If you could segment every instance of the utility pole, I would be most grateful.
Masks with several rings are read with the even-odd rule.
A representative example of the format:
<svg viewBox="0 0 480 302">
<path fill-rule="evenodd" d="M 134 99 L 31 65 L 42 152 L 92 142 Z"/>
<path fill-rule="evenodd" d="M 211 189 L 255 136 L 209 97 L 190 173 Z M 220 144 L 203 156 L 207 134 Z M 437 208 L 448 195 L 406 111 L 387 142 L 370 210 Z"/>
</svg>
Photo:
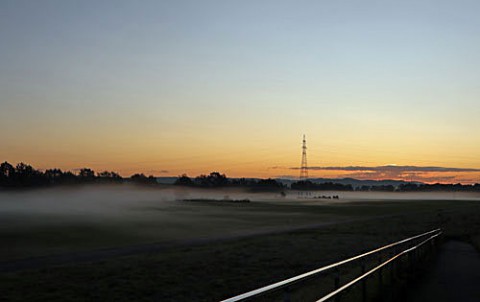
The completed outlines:
<svg viewBox="0 0 480 302">
<path fill-rule="evenodd" d="M 303 135 L 302 157 L 302 158 L 300 174 L 300 178 L 301 180 L 305 180 L 308 179 L 308 171 L 307 160 L 307 156 L 306 149 L 307 151 L 306 140 L 305 135 Z"/>
</svg>

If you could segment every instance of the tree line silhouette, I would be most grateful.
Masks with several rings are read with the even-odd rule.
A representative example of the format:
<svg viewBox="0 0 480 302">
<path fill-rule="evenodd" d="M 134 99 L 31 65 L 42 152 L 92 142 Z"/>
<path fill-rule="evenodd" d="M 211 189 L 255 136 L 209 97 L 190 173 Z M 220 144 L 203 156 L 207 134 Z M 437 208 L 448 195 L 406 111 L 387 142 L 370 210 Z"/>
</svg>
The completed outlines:
<svg viewBox="0 0 480 302">
<path fill-rule="evenodd" d="M 361 186 L 355 187 L 349 184 L 343 184 L 331 182 L 317 183 L 307 180 L 300 180 L 291 184 L 289 189 L 305 191 L 311 190 L 318 191 L 366 191 L 389 192 L 440 192 L 445 191 L 468 192 L 480 192 L 480 184 L 469 185 L 455 184 L 421 184 L 411 183 L 401 184 L 397 187 L 390 185 L 383 185 Z M 221 174 L 218 172 L 213 172 L 208 175 L 201 175 L 192 179 L 185 174 L 178 177 L 174 184 L 185 186 L 205 188 L 228 187 L 245 187 L 260 191 L 281 190 L 289 188 L 275 179 L 248 179 L 244 178 L 236 179 L 228 179 L 225 174 Z"/>
<path fill-rule="evenodd" d="M 245 187 L 255 191 L 273 191 L 282 190 L 286 188 L 285 185 L 271 178 L 267 179 L 258 179 L 236 178 L 230 179 L 224 174 L 217 172 L 212 172 L 208 175 L 203 174 L 192 179 L 185 174 L 178 177 L 174 184 L 178 186 L 183 186 L 203 188 L 237 187 Z"/>
<path fill-rule="evenodd" d="M 111 171 L 105 171 L 97 173 L 93 170 L 89 168 L 82 168 L 76 173 L 69 171 L 63 171 L 57 168 L 49 169 L 42 171 L 36 169 L 29 165 L 24 163 L 20 163 L 15 166 L 7 162 L 0 163 L 0 187 L 8 188 L 27 187 L 33 187 L 57 185 L 70 185 L 77 184 L 100 183 L 122 183 L 126 181 L 118 173 Z M 156 183 L 156 178 L 152 176 L 147 177 L 142 174 L 134 174 L 129 180 L 136 183 L 149 184 Z"/>
<path fill-rule="evenodd" d="M 135 174 L 128 178 L 124 178 L 115 172 L 111 171 L 96 172 L 89 168 L 82 168 L 76 173 L 55 168 L 43 171 L 35 169 L 30 165 L 21 162 L 15 166 L 7 162 L 2 162 L 0 166 L 0 187 L 7 188 L 32 187 L 59 185 L 66 185 L 100 183 L 122 183 L 127 182 L 145 185 L 157 185 L 157 177 L 140 174 Z M 291 184 L 289 189 L 296 190 L 339 191 L 367 191 L 400 192 L 480 192 L 480 184 L 469 185 L 455 184 L 430 184 L 408 183 L 402 184 L 397 187 L 392 185 L 364 186 L 353 187 L 350 183 L 346 185 L 332 182 L 317 183 L 307 180 L 300 180 Z M 181 175 L 175 180 L 174 185 L 203 188 L 239 187 L 248 188 L 253 191 L 284 191 L 288 186 L 274 179 L 229 178 L 224 174 L 217 172 L 212 172 L 207 175 L 202 174 L 192 179 L 185 174 Z"/>
<path fill-rule="evenodd" d="M 332 182 L 320 183 L 316 183 L 306 180 L 291 183 L 291 189 L 295 190 L 338 191 L 365 191 L 388 192 L 461 192 L 480 192 L 480 185 L 479 183 L 471 185 L 453 184 L 423 184 L 411 183 L 401 184 L 397 187 L 390 185 L 384 185 L 362 186 L 354 187 L 350 184 L 346 185 Z"/>
<path fill-rule="evenodd" d="M 295 182 L 291 184 L 291 189 L 296 190 L 315 190 L 322 191 L 320 190 L 333 191 L 353 191 L 354 189 L 352 185 L 347 185 L 336 183 L 331 182 L 321 183 L 316 183 L 306 180 L 300 180 L 302 181 Z"/>
</svg>

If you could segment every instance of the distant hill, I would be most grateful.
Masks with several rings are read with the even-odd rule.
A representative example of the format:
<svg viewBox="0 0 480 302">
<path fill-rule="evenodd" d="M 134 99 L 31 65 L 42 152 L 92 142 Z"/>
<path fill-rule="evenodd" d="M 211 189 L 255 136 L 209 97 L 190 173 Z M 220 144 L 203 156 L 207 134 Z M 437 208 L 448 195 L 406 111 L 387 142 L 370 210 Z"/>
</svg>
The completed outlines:
<svg viewBox="0 0 480 302">
<path fill-rule="evenodd" d="M 157 183 L 162 184 L 174 184 L 174 182 L 179 178 L 177 177 L 157 177 L 156 179 Z"/>
</svg>

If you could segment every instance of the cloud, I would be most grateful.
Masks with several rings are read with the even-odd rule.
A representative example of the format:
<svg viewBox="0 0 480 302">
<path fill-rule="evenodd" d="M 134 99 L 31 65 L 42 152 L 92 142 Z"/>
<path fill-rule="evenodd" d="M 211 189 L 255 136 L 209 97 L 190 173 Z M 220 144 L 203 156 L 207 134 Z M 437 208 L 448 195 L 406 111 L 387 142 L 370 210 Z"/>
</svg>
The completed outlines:
<svg viewBox="0 0 480 302">
<path fill-rule="evenodd" d="M 167 170 L 149 170 L 145 172 L 149 173 L 160 174 L 166 174 L 170 172 Z"/>
<path fill-rule="evenodd" d="M 390 179 L 427 182 L 427 183 L 436 182 L 458 182 L 473 183 L 477 179 L 459 178 L 459 173 L 476 173 L 480 172 L 480 169 L 474 168 L 461 168 L 449 167 L 427 166 L 408 166 L 386 165 L 384 166 L 328 166 L 324 167 L 320 166 L 316 166 L 308 167 L 309 170 L 320 171 L 337 171 L 350 172 L 346 174 L 342 174 L 343 177 L 347 177 L 359 179 L 373 179 L 377 180 L 384 179 Z M 298 170 L 301 168 L 295 167 L 291 167 L 290 170 Z M 458 175 L 451 175 L 452 173 Z"/>
<path fill-rule="evenodd" d="M 278 169 L 288 169 L 288 167 L 282 166 L 271 166 L 273 167 L 268 167 L 268 169 L 275 169 L 273 170 Z"/>
<path fill-rule="evenodd" d="M 480 169 L 472 168 L 457 168 L 447 167 L 425 166 L 405 166 L 388 165 L 384 166 L 334 166 L 330 166 L 324 167 L 318 166 L 308 167 L 308 170 L 324 170 L 339 171 L 362 172 L 395 172 L 399 173 L 414 172 L 412 173 L 419 172 L 480 172 Z M 295 170 L 299 170 L 301 167 L 292 167 L 289 169 Z"/>
<path fill-rule="evenodd" d="M 153 175 L 164 174 L 168 174 L 171 172 L 168 170 L 161 170 L 155 169 L 151 169 L 149 170 L 145 170 L 140 173 L 144 173 L 146 175 Z"/>
<path fill-rule="evenodd" d="M 286 179 L 293 179 L 298 178 L 298 175 L 291 175 L 288 174 L 284 175 L 276 175 L 275 178 Z"/>
</svg>

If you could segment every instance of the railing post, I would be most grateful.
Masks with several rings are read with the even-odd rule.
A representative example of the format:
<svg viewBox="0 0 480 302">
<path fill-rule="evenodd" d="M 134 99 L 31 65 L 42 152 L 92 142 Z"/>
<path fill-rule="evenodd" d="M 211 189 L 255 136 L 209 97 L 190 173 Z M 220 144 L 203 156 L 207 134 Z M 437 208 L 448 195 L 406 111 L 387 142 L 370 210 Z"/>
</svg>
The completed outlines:
<svg viewBox="0 0 480 302">
<path fill-rule="evenodd" d="M 413 269 L 413 262 L 412 257 L 413 251 L 407 254 L 409 255 L 407 255 L 408 261 L 408 272 L 409 276 Z"/>
<path fill-rule="evenodd" d="M 414 274 L 416 270 L 416 260 L 418 252 L 418 248 L 415 248 L 410 254 L 409 252 L 410 264 L 410 277 L 413 278 L 414 278 Z"/>
<path fill-rule="evenodd" d="M 363 279 L 362 280 L 362 301 L 365 302 L 366 302 L 367 298 L 366 277 Z M 365 265 L 365 261 L 366 260 L 362 259 L 361 269 L 362 275 L 366 272 Z"/>
<path fill-rule="evenodd" d="M 395 260 L 396 266 L 396 272 L 397 278 L 401 278 L 402 276 L 402 271 L 403 267 L 402 266 L 403 256 L 400 256 L 396 262 Z M 397 250 L 396 253 L 397 254 L 399 253 L 399 249 L 395 249 Z"/>
<path fill-rule="evenodd" d="M 291 300 L 290 289 L 288 286 L 284 288 L 284 292 L 283 299 L 284 302 L 290 302 Z"/>
<path fill-rule="evenodd" d="M 339 288 L 340 286 L 340 273 L 338 267 L 336 267 L 335 270 L 334 288 L 335 290 Z M 340 294 L 338 294 L 337 296 L 336 294 L 334 301 L 336 302 L 340 302 Z"/>
<path fill-rule="evenodd" d="M 395 272 L 394 267 L 395 269 L 395 262 L 397 261 L 393 261 L 390 266 L 390 283 L 393 284 L 394 280 L 394 276 Z M 392 252 L 390 252 L 390 258 L 392 258 L 395 254 Z"/>
<path fill-rule="evenodd" d="M 379 282 L 378 286 L 379 294 L 382 294 L 383 278 L 382 273 L 382 269 L 381 267 L 378 271 L 378 284 Z M 378 264 L 380 265 L 382 263 L 382 259 L 380 255 L 378 259 Z"/>
<path fill-rule="evenodd" d="M 389 294 L 389 299 L 390 301 L 394 301 L 395 293 L 395 288 L 394 284 L 395 278 L 395 263 L 397 262 L 398 258 L 397 258 L 388 266 L 390 270 L 390 275 Z M 390 258 L 394 257 L 395 254 L 392 250 L 390 253 Z"/>
</svg>

